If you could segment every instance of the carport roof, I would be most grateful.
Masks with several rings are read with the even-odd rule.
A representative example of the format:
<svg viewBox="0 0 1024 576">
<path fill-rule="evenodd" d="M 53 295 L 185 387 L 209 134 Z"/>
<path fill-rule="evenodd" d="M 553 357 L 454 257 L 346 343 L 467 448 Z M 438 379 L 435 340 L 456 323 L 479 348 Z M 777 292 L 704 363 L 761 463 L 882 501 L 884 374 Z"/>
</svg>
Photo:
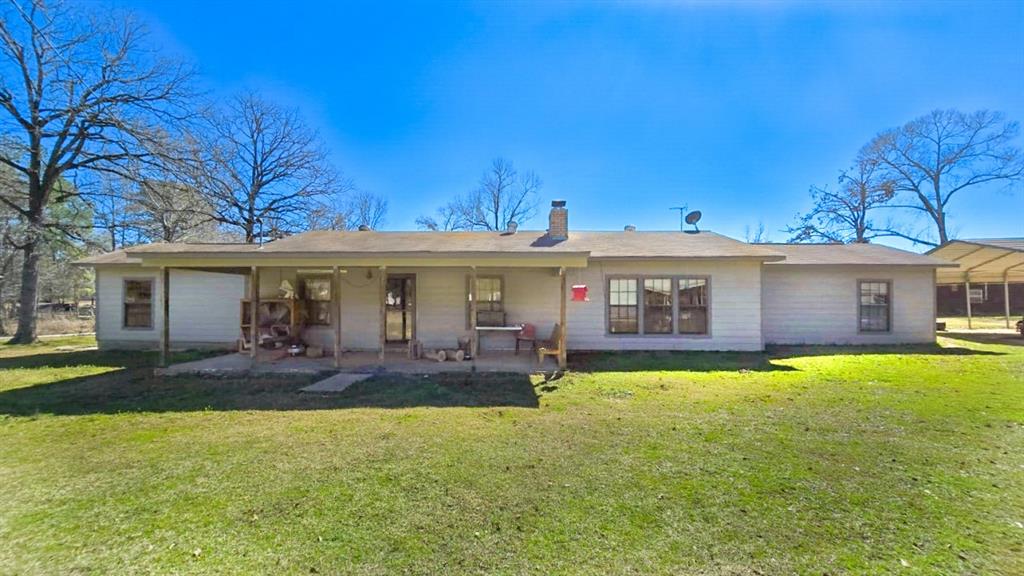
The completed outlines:
<svg viewBox="0 0 1024 576">
<path fill-rule="evenodd" d="M 1024 282 L 1024 238 L 1000 238 L 998 239 L 964 239 L 953 240 L 928 252 L 929 255 L 955 263 L 957 267 L 937 269 L 937 284 L 954 284 L 966 282 Z"/>
</svg>

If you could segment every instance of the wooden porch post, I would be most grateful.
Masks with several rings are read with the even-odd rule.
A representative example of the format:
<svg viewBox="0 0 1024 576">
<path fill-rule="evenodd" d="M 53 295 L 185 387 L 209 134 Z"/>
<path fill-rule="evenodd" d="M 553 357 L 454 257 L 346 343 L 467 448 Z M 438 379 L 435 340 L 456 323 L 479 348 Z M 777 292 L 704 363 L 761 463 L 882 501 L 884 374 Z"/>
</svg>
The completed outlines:
<svg viewBox="0 0 1024 576">
<path fill-rule="evenodd" d="M 968 322 L 968 330 L 972 329 L 972 311 L 970 293 L 970 283 L 968 279 L 965 279 L 965 290 L 966 306 Z"/>
<path fill-rule="evenodd" d="M 334 367 L 339 369 L 341 358 L 341 301 L 340 292 L 341 284 L 339 266 L 332 266 L 332 283 L 331 287 L 332 305 L 332 310 L 331 314 L 333 323 L 334 333 Z"/>
<path fill-rule="evenodd" d="M 1011 329 L 1011 321 L 1010 314 L 1011 316 L 1010 295 L 1009 288 L 1008 271 L 1004 273 L 1004 301 L 1005 323 L 1007 329 Z"/>
<path fill-rule="evenodd" d="M 558 364 L 560 369 L 564 370 L 567 366 L 567 328 L 566 324 L 567 316 L 566 290 L 567 286 L 567 276 L 565 267 L 559 268 L 560 284 L 560 313 L 559 317 L 560 327 L 560 338 L 561 342 L 559 347 Z"/>
<path fill-rule="evenodd" d="M 383 362 L 385 358 L 386 334 L 386 283 L 387 281 L 386 266 L 379 266 L 379 298 L 380 302 L 379 319 L 380 323 L 379 330 L 379 361 Z"/>
<path fill-rule="evenodd" d="M 475 266 L 471 266 L 470 283 L 470 353 L 475 362 L 479 347 L 479 335 L 477 329 L 477 271 Z"/>
<path fill-rule="evenodd" d="M 253 362 L 256 363 L 258 355 L 257 352 L 259 344 L 258 340 L 259 334 L 259 327 L 260 285 L 259 268 L 252 265 L 250 279 L 250 356 Z"/>
<path fill-rule="evenodd" d="M 170 336 L 169 317 L 170 269 L 167 267 L 161 267 L 161 280 L 162 320 L 160 344 L 160 367 L 167 367 L 169 360 L 169 344 Z"/>
</svg>

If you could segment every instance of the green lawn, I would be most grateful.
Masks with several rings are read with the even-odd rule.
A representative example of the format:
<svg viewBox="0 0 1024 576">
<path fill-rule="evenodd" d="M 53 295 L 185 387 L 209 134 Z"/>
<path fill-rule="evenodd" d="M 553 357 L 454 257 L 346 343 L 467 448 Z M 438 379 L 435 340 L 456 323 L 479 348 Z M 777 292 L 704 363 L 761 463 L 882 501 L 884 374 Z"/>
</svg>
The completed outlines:
<svg viewBox="0 0 1024 576">
<path fill-rule="evenodd" d="M 89 340 L 55 339 L 34 347 L 0 348 L 0 574 L 220 573 L 321 574 L 469 573 L 706 574 L 1024 574 L 1024 346 L 943 339 L 941 347 L 885 349 L 780 349 L 768 354 L 677 354 L 576 356 L 568 376 L 548 381 L 520 376 L 375 378 L 332 398 L 296 394 L 309 378 L 243 379 L 154 378 L 150 354 L 79 351 Z"/>
</svg>

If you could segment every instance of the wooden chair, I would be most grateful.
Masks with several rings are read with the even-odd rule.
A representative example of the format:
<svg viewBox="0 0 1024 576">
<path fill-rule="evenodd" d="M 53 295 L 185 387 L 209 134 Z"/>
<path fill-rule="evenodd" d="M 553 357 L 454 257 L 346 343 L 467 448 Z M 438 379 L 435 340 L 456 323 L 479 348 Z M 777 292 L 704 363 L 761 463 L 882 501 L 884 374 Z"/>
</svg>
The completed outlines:
<svg viewBox="0 0 1024 576">
<path fill-rule="evenodd" d="M 543 365 L 544 356 L 560 356 L 562 344 L 561 337 L 561 328 L 556 322 L 550 340 L 540 341 L 537 348 L 538 362 Z"/>
<path fill-rule="evenodd" d="M 536 331 L 535 325 L 528 323 L 522 323 L 520 331 L 516 334 L 515 347 L 515 354 L 518 355 L 520 348 L 520 342 L 529 342 L 532 350 L 536 350 L 537 346 Z"/>
</svg>

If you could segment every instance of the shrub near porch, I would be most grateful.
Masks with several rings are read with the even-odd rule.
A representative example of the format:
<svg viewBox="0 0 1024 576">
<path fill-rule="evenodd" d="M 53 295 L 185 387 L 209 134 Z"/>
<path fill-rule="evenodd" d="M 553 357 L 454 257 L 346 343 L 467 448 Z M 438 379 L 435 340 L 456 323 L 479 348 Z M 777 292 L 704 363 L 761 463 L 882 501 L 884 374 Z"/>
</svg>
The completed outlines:
<svg viewBox="0 0 1024 576">
<path fill-rule="evenodd" d="M 0 573 L 395 573 L 936 573 L 1021 573 L 1024 569 L 1024 347 L 944 340 L 945 349 L 783 349 L 763 354 L 671 354 L 577 356 L 571 374 L 555 380 L 517 376 L 380 377 L 360 383 L 341 396 L 322 397 L 295 393 L 309 378 L 251 379 L 154 378 L 142 366 L 153 357 L 0 347 L 0 499 Z"/>
</svg>

